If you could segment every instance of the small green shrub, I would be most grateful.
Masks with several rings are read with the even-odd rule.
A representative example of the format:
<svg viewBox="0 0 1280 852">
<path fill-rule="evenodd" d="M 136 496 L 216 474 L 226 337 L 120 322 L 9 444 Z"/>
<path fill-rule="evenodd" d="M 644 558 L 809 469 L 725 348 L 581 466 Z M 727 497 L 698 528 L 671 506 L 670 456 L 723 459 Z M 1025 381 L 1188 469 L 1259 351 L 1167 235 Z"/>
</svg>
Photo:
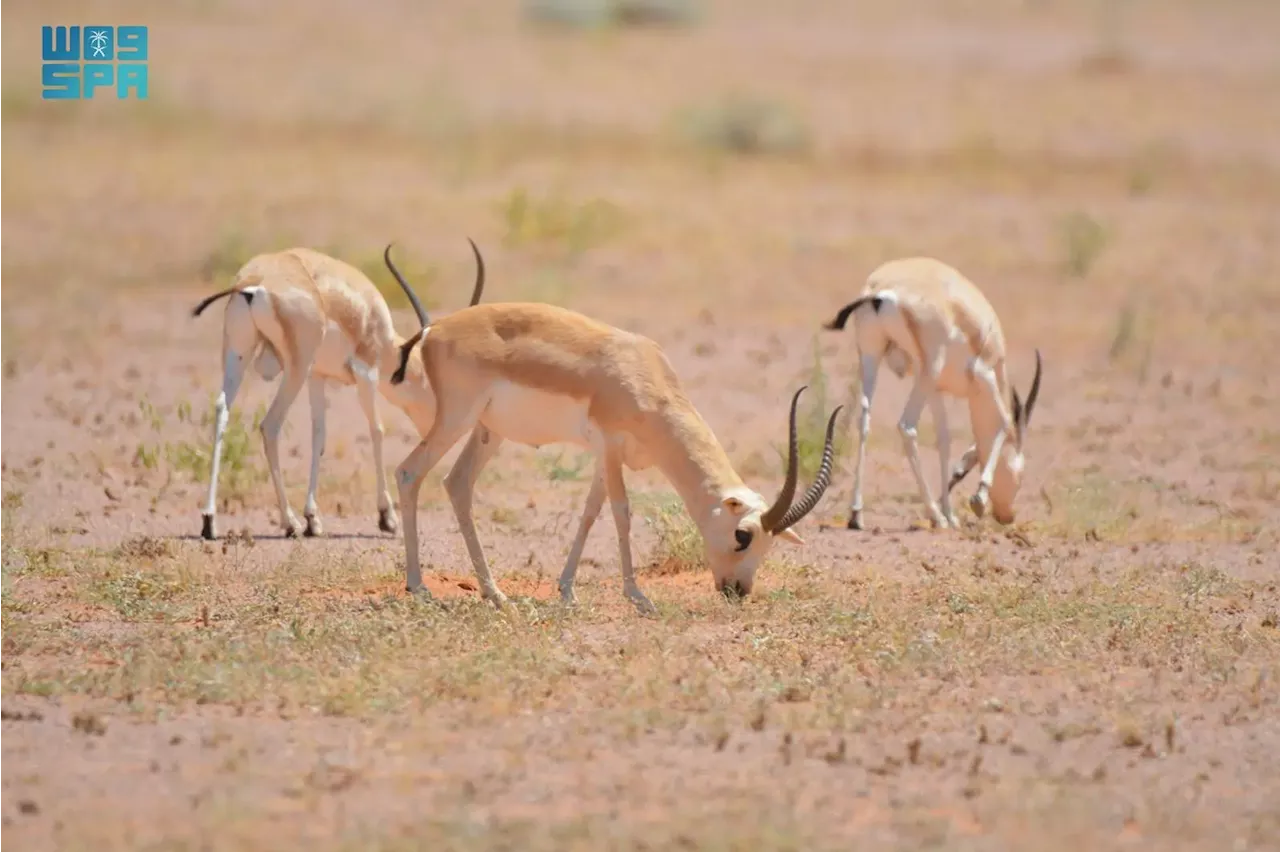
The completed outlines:
<svg viewBox="0 0 1280 852">
<path fill-rule="evenodd" d="M 499 206 L 504 226 L 504 242 L 511 247 L 532 245 L 550 249 L 569 258 L 574 258 L 589 250 L 602 244 L 619 232 L 623 225 L 623 216 L 617 206 L 603 199 L 592 199 L 578 204 L 557 194 L 536 197 L 521 186 L 506 195 Z"/>
<path fill-rule="evenodd" d="M 810 134 L 806 125 L 795 112 L 777 101 L 747 95 L 731 95 L 717 102 L 685 109 L 676 117 L 682 136 L 703 149 L 745 156 L 799 156 L 810 149 Z"/>
<path fill-rule="evenodd" d="M 682 501 L 674 495 L 640 495 L 635 502 L 640 513 L 654 530 L 658 539 L 653 558 L 653 572 L 661 574 L 677 573 L 702 569 L 705 562 L 705 548 L 700 532 L 689 516 Z"/>
<path fill-rule="evenodd" d="M 807 389 L 801 397 L 797 418 L 798 454 L 798 474 L 802 489 L 815 476 L 821 462 L 827 423 L 836 405 L 841 403 L 832 400 L 827 377 L 822 363 L 819 343 L 816 336 L 813 341 L 813 361 L 807 383 Z M 838 416 L 833 439 L 833 468 L 848 450 L 850 442 L 850 427 L 852 407 L 846 403 Z M 784 440 L 775 446 L 785 470 L 788 447 Z"/>
<path fill-rule="evenodd" d="M 523 10 L 527 19 L 539 24 L 572 29 L 600 29 L 618 27 L 679 27 L 693 25 L 701 16 L 701 4 L 695 0 L 526 0 Z"/>
<path fill-rule="evenodd" d="M 1069 214 L 1062 220 L 1061 231 L 1064 248 L 1064 269 L 1068 275 L 1078 278 L 1086 277 L 1110 242 L 1111 237 L 1106 227 L 1087 213 L 1077 211 Z"/>
</svg>

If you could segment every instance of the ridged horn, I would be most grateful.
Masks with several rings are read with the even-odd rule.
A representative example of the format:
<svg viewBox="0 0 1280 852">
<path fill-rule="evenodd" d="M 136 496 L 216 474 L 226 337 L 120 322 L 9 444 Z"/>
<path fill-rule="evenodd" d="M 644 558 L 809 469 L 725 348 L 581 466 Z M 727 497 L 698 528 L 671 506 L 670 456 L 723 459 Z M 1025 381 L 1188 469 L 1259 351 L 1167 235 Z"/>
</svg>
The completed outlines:
<svg viewBox="0 0 1280 852">
<path fill-rule="evenodd" d="M 778 523 L 786 514 L 789 509 L 795 493 L 797 482 L 798 448 L 797 407 L 800 396 L 808 386 L 802 386 L 795 392 L 790 406 L 789 427 L 788 460 L 784 483 L 774 502 L 761 518 L 762 528 L 767 532 L 773 532 Z"/>
<path fill-rule="evenodd" d="M 791 527 L 800 521 L 816 507 L 830 483 L 834 452 L 833 442 L 836 420 L 843 406 L 838 406 L 833 412 L 828 423 L 820 465 L 814 480 L 803 496 L 783 516 L 774 532 L 779 533 Z"/>
</svg>

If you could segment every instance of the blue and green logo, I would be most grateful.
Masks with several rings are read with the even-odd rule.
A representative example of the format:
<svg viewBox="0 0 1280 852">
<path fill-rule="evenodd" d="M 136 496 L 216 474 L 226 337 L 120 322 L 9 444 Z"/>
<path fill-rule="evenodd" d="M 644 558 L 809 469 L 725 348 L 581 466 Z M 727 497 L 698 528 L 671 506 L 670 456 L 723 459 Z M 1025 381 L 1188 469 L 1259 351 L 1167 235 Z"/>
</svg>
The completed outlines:
<svg viewBox="0 0 1280 852">
<path fill-rule="evenodd" d="M 117 99 L 146 99 L 148 95 L 148 28 L 144 26 L 42 26 L 42 98 L 49 100 L 64 100 L 93 99 L 99 89 L 114 89 Z"/>
</svg>

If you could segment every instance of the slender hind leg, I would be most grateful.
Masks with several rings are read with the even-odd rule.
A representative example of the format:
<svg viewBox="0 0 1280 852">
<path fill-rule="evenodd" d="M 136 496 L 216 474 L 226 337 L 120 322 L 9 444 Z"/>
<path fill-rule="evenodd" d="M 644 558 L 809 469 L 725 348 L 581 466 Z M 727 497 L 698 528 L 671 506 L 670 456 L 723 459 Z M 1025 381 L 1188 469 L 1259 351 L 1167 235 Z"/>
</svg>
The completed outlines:
<svg viewBox="0 0 1280 852">
<path fill-rule="evenodd" d="M 937 436 L 936 440 L 940 472 L 940 495 L 938 499 L 938 510 L 946 522 L 944 526 L 957 527 L 958 525 L 951 503 L 949 482 L 951 473 L 949 467 L 951 438 L 945 403 L 940 394 L 934 393 L 930 402 Z"/>
<path fill-rule="evenodd" d="M 503 441 L 502 437 L 493 433 L 482 425 L 477 424 L 450 472 L 444 478 L 444 485 L 449 496 L 481 590 L 483 598 L 491 601 L 500 608 L 507 603 L 507 599 L 493 579 L 474 524 L 473 511 L 474 487 L 479 474 L 485 465 L 493 458 Z"/>
<path fill-rule="evenodd" d="M 356 380 L 359 400 L 369 424 L 375 471 L 379 530 L 394 534 L 398 528 L 398 518 L 392 502 L 387 482 L 384 457 L 384 429 L 377 406 L 377 387 L 378 375 L 376 367 L 371 369 L 353 361 L 352 370 Z"/>
<path fill-rule="evenodd" d="M 922 373 L 915 382 L 899 422 L 899 429 L 902 436 L 905 451 L 922 499 L 935 526 L 946 526 L 947 522 L 933 500 L 930 489 L 924 475 L 919 455 L 917 436 L 917 424 L 930 395 L 934 393 L 932 380 Z"/>
<path fill-rule="evenodd" d="M 863 518 L 863 475 L 868 437 L 869 438 L 871 405 L 875 390 L 880 358 L 877 356 L 861 354 L 861 389 L 859 431 L 859 444 L 857 454 L 853 492 L 849 519 L 847 525 L 848 529 L 859 530 L 865 529 Z"/>
<path fill-rule="evenodd" d="M 202 538 L 212 540 L 216 538 L 216 507 L 217 489 L 224 438 L 229 418 L 229 411 L 237 394 L 245 373 L 248 356 L 225 346 L 223 387 L 215 403 L 215 415 L 214 434 L 208 495 L 202 518 Z"/>
<path fill-rule="evenodd" d="M 589 533 L 603 507 L 607 489 L 602 466 L 598 464 L 586 500 L 578 529 L 559 580 L 558 585 L 562 601 L 568 605 L 576 602 L 574 587 L 578 565 Z"/>
<path fill-rule="evenodd" d="M 624 480 L 621 454 L 617 446 L 606 445 L 599 460 L 615 523 L 617 533 L 624 595 L 631 600 L 641 614 L 648 615 L 656 613 L 656 608 L 639 587 L 636 580 L 630 543 L 630 508 Z"/>
<path fill-rule="evenodd" d="M 306 523 L 304 534 L 308 537 L 315 537 L 323 535 L 323 526 L 318 513 L 317 496 L 320 462 L 324 452 L 326 437 L 326 417 L 327 405 L 325 379 L 313 376 L 308 382 L 311 414 L 312 418 L 312 449 L 308 491 L 304 507 L 304 516 Z"/>
<path fill-rule="evenodd" d="M 422 483 L 426 475 L 439 461 L 442 456 L 477 422 L 485 401 L 449 403 L 446 394 L 439 394 L 435 421 L 427 435 L 397 468 L 396 473 L 404 540 L 406 549 L 406 590 L 412 593 L 427 593 L 422 584 L 418 538 L 417 505 Z"/>
<path fill-rule="evenodd" d="M 302 527 L 288 503 L 280 467 L 279 450 L 279 438 L 285 416 L 307 380 L 310 369 L 309 365 L 299 370 L 297 358 L 293 363 L 285 366 L 283 380 L 260 426 L 271 477 L 276 494 L 281 515 L 281 523 L 288 537 L 297 536 Z"/>
</svg>

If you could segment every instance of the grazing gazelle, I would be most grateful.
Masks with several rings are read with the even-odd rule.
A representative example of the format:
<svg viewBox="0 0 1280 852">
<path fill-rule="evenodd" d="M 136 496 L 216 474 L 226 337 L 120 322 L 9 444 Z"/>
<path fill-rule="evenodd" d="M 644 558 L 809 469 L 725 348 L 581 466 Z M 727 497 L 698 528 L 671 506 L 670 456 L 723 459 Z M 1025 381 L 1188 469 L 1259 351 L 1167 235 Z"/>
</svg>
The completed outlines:
<svg viewBox="0 0 1280 852">
<path fill-rule="evenodd" d="M 202 537 L 214 540 L 219 468 L 228 415 L 250 360 L 267 382 L 283 372 L 283 380 L 261 424 L 264 447 L 286 535 L 295 537 L 302 527 L 287 501 L 279 461 L 279 436 L 288 410 L 306 383 L 309 389 L 312 424 L 312 448 L 309 485 L 304 510 L 306 536 L 322 535 L 316 500 L 319 467 L 325 440 L 326 382 L 355 387 L 369 425 L 374 459 L 380 530 L 395 533 L 398 524 L 386 480 L 383 453 L 383 428 L 375 397 L 379 389 L 424 432 L 434 418 L 434 400 L 417 389 L 392 386 L 387 379 L 398 364 L 403 338 L 395 332 L 390 310 L 374 284 L 357 268 L 309 248 L 295 248 L 253 257 L 240 268 L 231 287 L 201 301 L 192 312 L 197 317 L 212 303 L 231 294 L 224 316 L 222 389 L 215 403 L 215 427 L 208 497 L 203 514 Z M 405 291 L 423 327 L 430 322 L 425 308 L 391 263 L 389 243 L 383 257 Z M 471 305 L 479 303 L 484 287 L 484 262 L 472 241 L 478 270 Z"/>
<path fill-rule="evenodd" d="M 588 534 L 608 495 L 617 532 L 624 594 L 644 613 L 655 610 L 636 582 L 630 545 L 630 510 L 622 471 L 657 466 L 676 490 L 702 534 L 716 588 L 729 595 L 750 593 L 757 569 L 777 538 L 804 543 L 791 528 L 815 507 L 829 483 L 836 411 L 829 422 L 820 468 L 812 485 L 794 505 L 797 476 L 796 406 L 802 387 L 791 402 L 789 460 L 784 485 L 772 504 L 743 483 L 715 435 L 686 395 L 673 368 L 656 342 L 562 308 L 545 304 L 517 303 L 471 306 L 438 321 L 405 343 L 401 356 L 406 362 L 419 352 L 420 380 L 431 387 L 437 402 L 435 420 L 425 438 L 396 469 L 406 551 L 406 588 L 422 593 L 416 506 L 424 477 L 468 430 L 470 437 L 444 482 L 484 597 L 501 607 L 506 600 L 491 576 L 472 518 L 472 499 L 477 476 L 505 439 L 535 447 L 556 442 L 585 446 L 596 458 L 595 471 L 578 528 L 559 581 L 561 598 L 573 603 L 575 573 Z"/>
<path fill-rule="evenodd" d="M 899 423 L 907 458 L 935 527 L 957 526 L 949 493 L 974 467 L 980 465 L 981 478 L 969 506 L 981 518 L 990 502 L 994 518 L 1001 524 L 1012 523 L 1024 466 L 1023 448 L 1026 430 L 1038 396 L 1041 378 L 1041 356 L 1036 349 L 1036 368 L 1025 406 L 1006 378 L 1006 345 L 1000 322 L 991 304 L 974 284 L 952 267 L 933 258 L 915 257 L 886 262 L 871 273 L 861 296 L 840 310 L 824 328 L 841 331 L 852 315 L 861 364 L 860 437 L 848 529 L 863 529 L 862 481 L 871 406 L 881 359 L 900 379 L 913 374 L 914 383 Z M 916 428 L 926 402 L 931 408 L 936 428 L 941 477 L 939 500 L 935 506 L 919 460 Z M 942 393 L 967 400 L 975 442 L 963 455 L 953 471 L 949 471 L 950 436 Z"/>
</svg>

